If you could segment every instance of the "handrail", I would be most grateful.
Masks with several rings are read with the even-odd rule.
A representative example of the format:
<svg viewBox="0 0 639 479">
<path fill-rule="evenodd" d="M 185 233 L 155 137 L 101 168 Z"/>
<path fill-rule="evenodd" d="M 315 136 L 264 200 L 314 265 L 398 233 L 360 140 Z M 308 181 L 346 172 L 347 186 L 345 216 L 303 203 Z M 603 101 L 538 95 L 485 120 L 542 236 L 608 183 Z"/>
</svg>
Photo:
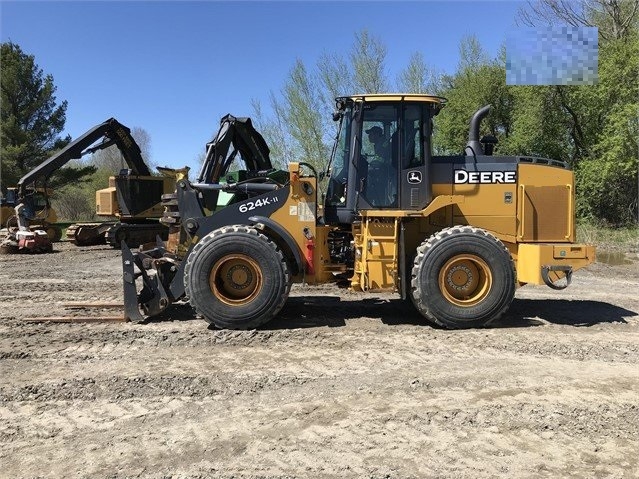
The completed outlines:
<svg viewBox="0 0 639 479">
<path fill-rule="evenodd" d="M 569 191 L 568 200 L 568 207 L 567 211 L 568 215 L 568 228 L 566 236 L 565 234 L 565 239 L 569 240 L 571 238 L 574 226 L 574 215 L 573 211 L 574 205 L 574 201 L 572 191 L 572 184 L 565 184 Z"/>
<path fill-rule="evenodd" d="M 520 230 L 519 239 L 524 239 L 525 227 L 524 215 L 525 207 L 525 184 L 520 184 L 519 186 L 521 190 L 521 195 L 519 204 Z"/>
</svg>

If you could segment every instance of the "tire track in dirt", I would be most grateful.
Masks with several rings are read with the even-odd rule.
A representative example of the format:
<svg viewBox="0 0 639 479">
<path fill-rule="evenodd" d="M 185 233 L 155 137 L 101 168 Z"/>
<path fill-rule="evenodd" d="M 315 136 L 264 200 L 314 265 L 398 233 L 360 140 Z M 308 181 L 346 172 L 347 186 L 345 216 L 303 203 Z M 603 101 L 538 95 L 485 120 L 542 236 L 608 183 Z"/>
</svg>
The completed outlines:
<svg viewBox="0 0 639 479">
<path fill-rule="evenodd" d="M 144 325 L 120 324 L 93 325 L 25 323 L 18 321 L 4 323 L 0 330 L 4 340 L 0 347 L 0 360 L 11 359 L 72 357 L 79 350 L 87 359 L 111 349 L 116 356 L 120 349 L 128 349 L 133 346 L 159 350 L 176 347 L 211 348 L 211 355 L 219 348 L 256 346 L 263 345 L 293 349 L 304 346 L 350 348 L 357 354 L 370 354 L 374 351 L 394 351 L 405 349 L 407 354 L 432 355 L 480 354 L 484 355 L 507 354 L 559 358 L 584 361 L 591 360 L 637 364 L 639 360 L 639 346 L 635 334 L 613 335 L 602 342 L 607 333 L 601 330 L 596 334 L 582 334 L 572 332 L 570 327 L 556 326 L 541 326 L 524 334 L 495 329 L 449 332 L 426 327 L 386 326 L 377 322 L 364 322 L 358 329 L 345 327 L 335 330 L 324 328 L 236 331 L 209 330 L 199 321 L 156 323 Z M 406 347 L 406 336 L 411 338 L 410 346 Z M 365 343 L 368 349 L 359 347 Z M 43 346 L 42 336 L 47 340 Z"/>
<path fill-rule="evenodd" d="M 120 252 L 99 247 L 77 250 L 62 244 L 60 254 L 0 259 L 0 464 L 8 477 L 202 477 L 243 479 L 298 477 L 442 478 L 521 477 L 633 477 L 637 475 L 639 380 L 639 300 L 631 293 L 638 285 L 636 270 L 600 267 L 576 273 L 573 286 L 564 292 L 525 287 L 519 290 L 510 312 L 494 328 L 451 332 L 431 327 L 420 316 L 390 295 L 369 296 L 331 288 L 295 288 L 280 317 L 257 331 L 215 331 L 184 306 L 147 324 L 37 324 L 20 321 L 26 316 L 62 314 L 60 301 L 121 300 Z"/>
<path fill-rule="evenodd" d="M 607 468 L 612 474 L 637 465 L 630 454 L 637 443 L 632 441 L 634 431 L 630 427 L 637 418 L 635 405 L 584 407 L 553 404 L 551 408 L 525 402 L 466 408 L 444 408 L 430 405 L 421 394 L 376 395 L 336 396 L 330 402 L 308 398 L 303 402 L 258 402 L 251 408 L 244 400 L 221 404 L 210 400 L 194 403 L 176 399 L 144 402 L 125 400 L 110 408 L 102 401 L 81 402 L 52 420 L 47 411 L 30 410 L 30 428 L 26 431 L 10 425 L 0 436 L 0 441 L 11 440 L 9 448 L 33 447 L 34 442 L 46 450 L 53 441 L 74 440 L 77 458 L 86 457 L 92 444 L 98 449 L 107 441 L 109 446 L 116 445 L 113 460 L 100 455 L 96 465 L 112 468 L 119 449 L 138 450 L 135 461 L 122 469 L 122 475 L 135 475 L 136 468 L 145 467 L 157 474 L 164 472 L 191 474 L 199 470 L 203 459 L 219 465 L 218 470 L 235 471 L 243 478 L 269 472 L 269 465 L 282 472 L 329 473 L 334 478 L 342 473 L 371 474 L 397 467 L 391 477 L 424 477 L 422 473 L 435 468 L 452 476 L 454 463 L 463 477 L 473 477 L 460 472 L 473 470 L 473 459 L 482 453 L 494 457 L 496 462 L 476 471 L 481 478 L 493 473 L 513 471 L 512 457 L 528 456 L 532 462 L 542 462 L 538 452 L 543 450 L 546 460 L 558 457 L 557 445 L 568 446 L 576 451 L 586 443 L 593 460 L 582 469 L 569 471 L 549 464 L 549 472 L 579 474 L 596 461 L 598 452 L 614 445 L 617 462 Z M 158 449 L 175 457 L 173 467 L 165 465 L 154 467 Z M 426 466 L 419 456 L 429 449 L 436 459 Z M 251 457 L 266 456 L 264 461 L 249 464 L 242 460 L 247 454 Z M 181 456 L 188 456 L 192 460 L 178 468 Z M 172 446 L 162 442 L 165 437 L 177 438 Z M 138 438 L 138 431 L 154 431 Z"/>
</svg>

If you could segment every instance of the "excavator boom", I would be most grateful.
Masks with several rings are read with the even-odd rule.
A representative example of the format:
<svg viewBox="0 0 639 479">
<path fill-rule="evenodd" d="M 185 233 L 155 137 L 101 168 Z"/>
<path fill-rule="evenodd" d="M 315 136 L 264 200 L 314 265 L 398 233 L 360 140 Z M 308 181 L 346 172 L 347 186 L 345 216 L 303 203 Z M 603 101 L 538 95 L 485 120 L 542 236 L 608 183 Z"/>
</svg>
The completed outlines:
<svg viewBox="0 0 639 479">
<path fill-rule="evenodd" d="M 83 156 L 114 145 L 118 147 L 130 171 L 130 176 L 143 176 L 150 177 L 152 174 L 142 157 L 140 148 L 132 136 L 129 128 L 123 125 L 114 118 L 110 118 L 90 129 L 23 176 L 17 183 L 15 211 L 20 235 L 30 237 L 34 234 L 29 231 L 28 196 L 31 192 L 36 190 L 36 183 L 42 181 L 45 185 L 50 176 L 73 159 L 79 159 Z M 38 237 L 38 251 L 51 251 L 51 244 L 41 244 L 48 241 Z M 28 245 L 35 244 L 30 240 L 16 243 Z M 16 244 L 15 238 L 7 238 L 9 242 Z M 46 198 L 46 186 L 43 190 Z M 30 246 L 24 247 L 31 250 Z M 95 143 L 102 140 L 99 144 Z"/>
<path fill-rule="evenodd" d="M 25 175 L 18 181 L 18 201 L 23 198 L 29 185 L 42 178 L 47 179 L 52 174 L 73 159 L 79 159 L 84 155 L 116 144 L 122 153 L 127 164 L 135 175 L 150 176 L 151 172 L 141 156 L 141 150 L 131 135 L 130 129 L 120 123 L 115 118 L 111 118 L 89 130 L 80 136 Z M 102 138 L 103 142 L 93 147 L 90 146 Z"/>
</svg>

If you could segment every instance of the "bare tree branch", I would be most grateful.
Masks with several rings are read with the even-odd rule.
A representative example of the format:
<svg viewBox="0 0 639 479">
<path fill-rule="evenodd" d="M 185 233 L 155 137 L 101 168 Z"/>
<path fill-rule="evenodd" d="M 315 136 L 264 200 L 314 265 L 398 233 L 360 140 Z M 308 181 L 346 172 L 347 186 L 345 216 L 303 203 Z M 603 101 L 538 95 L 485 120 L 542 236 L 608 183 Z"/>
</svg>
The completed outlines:
<svg viewBox="0 0 639 479">
<path fill-rule="evenodd" d="M 547 25 L 565 24 L 575 27 L 597 27 L 601 38 L 605 40 L 624 38 L 632 26 L 637 24 L 639 9 L 639 0 L 528 0 L 527 4 L 519 9 L 516 19 L 516 24 L 536 27 Z"/>
</svg>

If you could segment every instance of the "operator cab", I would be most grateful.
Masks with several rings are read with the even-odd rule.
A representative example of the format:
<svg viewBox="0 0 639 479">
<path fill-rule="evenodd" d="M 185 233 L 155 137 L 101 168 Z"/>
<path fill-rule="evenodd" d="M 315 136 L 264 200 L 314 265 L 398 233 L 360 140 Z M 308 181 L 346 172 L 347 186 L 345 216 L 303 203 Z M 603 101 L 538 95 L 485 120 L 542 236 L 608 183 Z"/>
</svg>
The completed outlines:
<svg viewBox="0 0 639 479">
<path fill-rule="evenodd" d="M 17 201 L 17 189 L 15 188 L 7 188 L 6 195 L 2 196 L 0 200 L 2 206 L 13 207 L 16 205 Z"/>
<path fill-rule="evenodd" d="M 425 207 L 431 201 L 431 188 L 429 178 L 429 170 L 432 156 L 431 147 L 432 119 L 439 113 L 445 102 L 444 98 L 422 95 L 399 95 L 385 94 L 337 98 L 334 118 L 340 121 L 339 131 L 328 172 L 329 182 L 325 204 L 325 223 L 330 224 L 352 224 L 360 210 L 417 210 Z"/>
</svg>

